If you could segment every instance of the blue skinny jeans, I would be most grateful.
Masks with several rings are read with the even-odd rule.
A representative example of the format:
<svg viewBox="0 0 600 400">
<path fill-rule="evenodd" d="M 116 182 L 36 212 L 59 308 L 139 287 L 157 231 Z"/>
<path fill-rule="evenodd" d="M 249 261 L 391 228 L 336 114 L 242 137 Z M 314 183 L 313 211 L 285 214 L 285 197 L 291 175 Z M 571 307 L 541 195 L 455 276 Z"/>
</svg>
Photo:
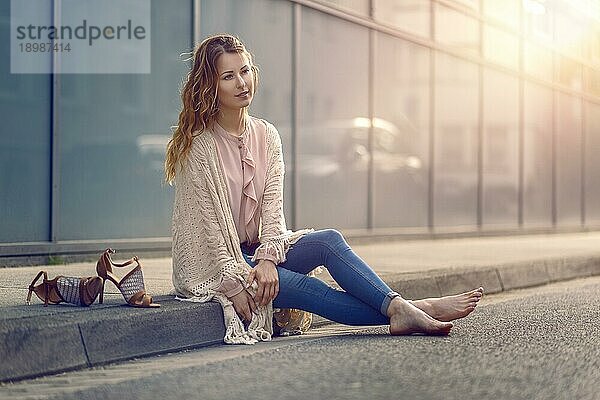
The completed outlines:
<svg viewBox="0 0 600 400">
<path fill-rule="evenodd" d="M 333 229 L 325 229 L 306 234 L 290 247 L 286 255 L 286 261 L 277 265 L 279 280 L 279 293 L 273 301 L 273 308 L 291 308 L 304 310 L 321 316 L 333 321 L 348 325 L 380 325 L 389 324 L 387 309 L 392 299 L 400 295 L 390 289 L 372 269 L 353 251 L 340 233 Z M 305 275 L 319 266 L 324 266 L 343 290 L 339 290 L 328 285 L 316 277 L 312 277 Z M 250 259 L 259 243 L 249 245 L 245 242 L 241 244 L 242 253 L 251 267 L 256 266 Z"/>
</svg>

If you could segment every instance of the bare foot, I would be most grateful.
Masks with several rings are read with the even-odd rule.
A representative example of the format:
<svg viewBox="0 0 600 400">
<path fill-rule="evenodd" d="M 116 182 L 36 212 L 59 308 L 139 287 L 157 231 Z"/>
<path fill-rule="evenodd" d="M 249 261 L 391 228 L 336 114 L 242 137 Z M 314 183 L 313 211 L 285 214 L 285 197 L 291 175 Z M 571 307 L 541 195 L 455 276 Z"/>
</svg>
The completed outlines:
<svg viewBox="0 0 600 400">
<path fill-rule="evenodd" d="M 437 298 L 431 298 L 420 300 L 410 301 L 411 304 L 423 311 L 432 317 L 440 321 L 450 321 L 465 317 L 473 311 L 483 296 L 483 288 L 480 287 L 471 291 L 456 295 Z"/>
<path fill-rule="evenodd" d="M 400 297 L 395 297 L 390 304 L 388 311 L 388 315 L 390 318 L 390 333 L 393 335 L 408 335 L 416 333 L 421 333 L 429 335 L 448 335 L 453 325 L 448 322 L 441 322 L 433 318 L 410 303 Z"/>
</svg>

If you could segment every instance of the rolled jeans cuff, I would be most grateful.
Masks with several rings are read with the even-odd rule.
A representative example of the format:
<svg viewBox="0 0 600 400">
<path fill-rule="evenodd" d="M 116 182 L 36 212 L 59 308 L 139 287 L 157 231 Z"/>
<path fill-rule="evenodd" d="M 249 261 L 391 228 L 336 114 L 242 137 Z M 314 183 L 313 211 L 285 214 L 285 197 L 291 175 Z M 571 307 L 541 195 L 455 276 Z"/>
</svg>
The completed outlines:
<svg viewBox="0 0 600 400">
<path fill-rule="evenodd" d="M 394 291 L 392 291 L 387 294 L 386 295 L 380 309 L 380 311 L 383 315 L 387 316 L 387 311 L 390 304 L 393 298 L 398 297 L 401 295 Z"/>
</svg>

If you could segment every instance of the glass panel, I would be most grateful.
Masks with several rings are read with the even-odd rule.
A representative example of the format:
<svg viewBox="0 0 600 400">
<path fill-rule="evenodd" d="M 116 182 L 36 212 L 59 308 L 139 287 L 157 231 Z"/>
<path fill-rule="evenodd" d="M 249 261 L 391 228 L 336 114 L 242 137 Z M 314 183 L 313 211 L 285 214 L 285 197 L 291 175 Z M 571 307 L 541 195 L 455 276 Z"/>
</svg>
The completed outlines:
<svg viewBox="0 0 600 400">
<path fill-rule="evenodd" d="M 533 44 L 525 40 L 524 45 L 524 69 L 526 73 L 551 82 L 554 80 L 553 75 L 553 56 L 552 51 L 544 47 Z"/>
<path fill-rule="evenodd" d="M 394 26 L 401 30 L 407 31 L 421 36 L 430 37 L 430 2 L 427 0 L 410 0 L 398 1 L 374 0 L 374 18 L 380 21 Z"/>
<path fill-rule="evenodd" d="M 473 54 L 479 54 L 480 50 L 479 25 L 478 21 L 450 8 L 435 3 L 435 10 L 436 14 L 435 23 L 435 39 L 439 42 L 450 46 L 462 51 Z"/>
<path fill-rule="evenodd" d="M 582 53 L 582 40 L 584 35 L 584 31 L 589 24 L 576 13 L 572 4 L 558 3 L 555 9 L 555 27 L 554 40 L 559 52 L 575 57 L 581 57 Z"/>
<path fill-rule="evenodd" d="M 382 34 L 377 37 L 377 45 L 375 65 L 374 112 L 375 118 L 373 122 L 374 142 L 375 192 L 374 197 L 374 227 L 427 226 L 428 196 L 429 108 L 429 50 L 425 48 Z"/>
<path fill-rule="evenodd" d="M 192 1 L 178 0 L 174 2 L 152 1 L 152 57 L 151 74 L 122 75 L 118 74 L 92 75 L 65 74 L 61 76 L 61 100 L 59 106 L 61 175 L 59 236 L 63 240 L 170 236 L 173 189 L 167 185 L 162 186 L 164 157 L 166 144 L 171 135 L 170 126 L 177 124 L 180 104 L 178 89 L 188 70 L 188 65 L 178 57 L 191 46 Z"/>
<path fill-rule="evenodd" d="M 291 230 L 293 197 L 292 188 L 293 173 L 291 148 L 292 137 L 291 118 L 292 80 L 291 76 L 292 66 L 292 12 L 291 3 L 272 0 L 258 0 L 241 2 L 234 0 L 225 1 L 202 1 L 201 32 L 203 38 L 215 33 L 228 32 L 238 36 L 253 55 L 255 63 L 259 65 L 260 73 L 259 86 L 255 97 L 250 107 L 250 114 L 266 119 L 276 127 L 282 140 L 286 170 L 284 181 L 284 213 Z M 257 24 L 253 21 L 265 21 L 267 24 Z"/>
<path fill-rule="evenodd" d="M 526 37 L 540 43 L 551 44 L 553 43 L 553 12 L 551 4 L 543 0 L 523 0 L 524 26 Z"/>
<path fill-rule="evenodd" d="M 596 22 L 589 21 L 587 23 L 590 27 L 585 35 L 584 35 L 582 47 L 583 55 L 584 60 L 591 63 L 596 66 L 600 66 L 600 25 Z M 600 9 L 600 2 L 598 6 Z"/>
<path fill-rule="evenodd" d="M 10 74 L 10 1 L 1 1 L 0 6 L 0 35 L 5 39 L 0 42 L 0 54 L 3 60 L 0 64 L 0 117 L 2 121 L 2 133 L 0 137 L 0 220 L 4 229 L 0 230 L 0 242 L 46 241 L 50 239 L 51 147 L 51 98 L 52 76 L 44 74 Z M 47 22 L 51 24 L 51 13 L 48 9 Z"/>
<path fill-rule="evenodd" d="M 524 122 L 524 139 L 523 152 L 524 156 L 523 175 L 523 221 L 525 226 L 552 226 L 552 144 L 553 94 L 551 90 L 525 81 L 524 92 L 524 110 L 523 114 Z"/>
<path fill-rule="evenodd" d="M 479 117 L 478 107 L 479 101 L 479 81 L 478 66 L 441 53 L 436 53 L 435 99 L 434 154 L 434 225 L 439 226 L 462 225 L 475 225 L 477 221 L 477 160 Z"/>
<path fill-rule="evenodd" d="M 519 27 L 519 0 L 483 0 L 484 15 L 492 17 L 508 25 L 517 31 Z"/>
<path fill-rule="evenodd" d="M 484 79 L 483 146 L 483 224 L 505 224 L 518 225 L 518 187 L 519 165 L 519 148 L 518 79 L 492 70 L 485 70 Z"/>
<path fill-rule="evenodd" d="M 585 118 L 586 123 L 585 128 L 586 135 L 585 146 L 585 184 L 586 224 L 600 224 L 600 157 L 597 156 L 600 154 L 600 105 L 591 103 L 586 103 Z"/>
<path fill-rule="evenodd" d="M 328 3 L 337 7 L 342 8 L 348 9 L 367 16 L 369 15 L 369 0 L 319 0 L 326 4 Z"/>
<path fill-rule="evenodd" d="M 581 176 L 582 152 L 581 146 L 582 134 L 582 123 L 581 100 L 561 93 L 558 96 L 558 116 L 556 151 L 557 221 L 559 225 L 575 226 L 580 224 L 581 212 Z"/>
<path fill-rule="evenodd" d="M 577 90 L 582 90 L 582 65 L 572 60 L 565 57 L 559 56 L 558 59 L 557 71 L 559 80 L 560 83 L 572 89 Z"/>
<path fill-rule="evenodd" d="M 592 94 L 596 96 L 600 96 L 600 70 L 593 68 L 585 68 L 586 76 L 586 92 Z"/>
<path fill-rule="evenodd" d="M 369 125 L 364 123 L 368 113 L 368 29 L 303 7 L 299 94 L 301 99 L 299 118 L 298 149 L 299 186 L 297 200 L 299 226 L 351 228 L 365 228 L 367 223 L 367 199 L 369 154 L 367 145 Z"/>
<path fill-rule="evenodd" d="M 493 27 L 485 25 L 484 28 L 484 54 L 486 58 L 497 63 L 516 69 L 519 69 L 519 42 L 517 37 L 513 35 Z"/>
<path fill-rule="evenodd" d="M 471 11 L 478 12 L 479 10 L 479 4 L 480 0 L 453 0 L 453 2 L 458 4 L 464 6 L 464 8 Z"/>
</svg>

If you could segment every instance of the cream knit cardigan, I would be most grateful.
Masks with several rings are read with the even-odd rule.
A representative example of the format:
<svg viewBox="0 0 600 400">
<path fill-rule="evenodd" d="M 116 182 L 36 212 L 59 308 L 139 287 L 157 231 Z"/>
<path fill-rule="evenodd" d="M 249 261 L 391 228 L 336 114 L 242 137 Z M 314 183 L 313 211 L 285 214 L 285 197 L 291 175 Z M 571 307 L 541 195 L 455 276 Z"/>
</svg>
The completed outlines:
<svg viewBox="0 0 600 400">
<path fill-rule="evenodd" d="M 214 300 L 222 305 L 226 330 L 224 340 L 227 344 L 251 344 L 272 339 L 273 302 L 263 307 L 258 306 L 258 312 L 246 328 L 236 313 L 232 301 L 216 290 L 224 277 L 232 278 L 247 286 L 245 280 L 251 268 L 246 262 L 241 252 L 239 239 L 232 216 L 224 173 L 220 164 L 212 131 L 196 132 L 188 157 L 183 161 L 175 179 L 175 196 L 172 219 L 172 230 L 173 282 L 178 299 L 202 302 Z M 276 255 L 276 264 L 284 262 L 290 245 L 314 229 L 303 229 L 295 232 L 287 230 L 283 210 L 283 189 L 284 167 L 280 135 L 273 125 L 263 120 L 267 127 L 266 141 L 268 166 L 261 210 L 260 244 L 268 253 Z M 257 285 L 255 280 L 252 286 L 247 288 L 252 295 L 256 294 Z"/>
</svg>

